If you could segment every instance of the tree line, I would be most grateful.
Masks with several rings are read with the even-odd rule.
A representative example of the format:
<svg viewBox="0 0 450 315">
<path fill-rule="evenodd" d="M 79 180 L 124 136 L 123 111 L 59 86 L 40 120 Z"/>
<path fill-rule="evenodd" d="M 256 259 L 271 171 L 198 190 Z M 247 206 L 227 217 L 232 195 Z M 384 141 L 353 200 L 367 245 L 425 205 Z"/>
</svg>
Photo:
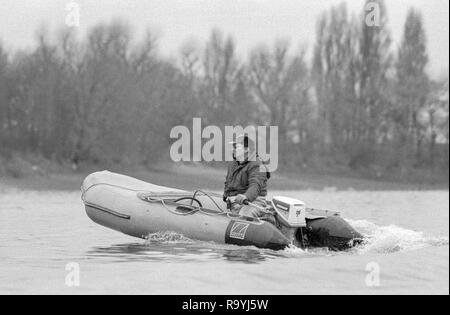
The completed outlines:
<svg viewBox="0 0 450 315">
<path fill-rule="evenodd" d="M 224 125 L 273 125 L 279 128 L 280 167 L 293 168 L 370 170 L 383 173 L 424 168 L 448 169 L 448 79 L 437 81 L 427 76 L 428 59 L 422 13 L 412 8 L 408 11 L 401 42 L 395 47 L 391 40 L 384 3 L 380 0 L 380 24 L 372 27 L 366 23 L 366 11 L 352 16 L 344 4 L 333 7 L 318 18 L 311 61 L 305 48 L 294 50 L 288 41 L 276 40 L 273 44 L 256 46 L 245 60 L 237 56 L 234 38 L 214 29 L 204 46 L 189 42 L 182 45 L 177 59 L 169 59 L 158 53 L 158 39 L 150 30 L 139 40 L 135 40 L 128 24 L 118 20 L 97 25 L 81 40 L 72 29 L 61 30 L 57 40 L 51 41 L 46 32 L 40 32 L 34 50 L 9 53 L 0 43 L 0 154 L 35 153 L 51 160 L 77 163 L 124 163 L 149 165 L 168 157 L 171 140 L 169 136 L 171 128 L 177 125 L 191 126 L 193 117 L 201 117 L 205 124 Z"/>
</svg>

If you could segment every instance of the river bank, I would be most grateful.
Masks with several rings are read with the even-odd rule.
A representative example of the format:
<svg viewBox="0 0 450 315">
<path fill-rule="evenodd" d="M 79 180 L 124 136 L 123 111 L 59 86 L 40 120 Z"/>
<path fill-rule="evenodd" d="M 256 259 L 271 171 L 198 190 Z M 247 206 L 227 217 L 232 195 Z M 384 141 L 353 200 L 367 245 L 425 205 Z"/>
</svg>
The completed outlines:
<svg viewBox="0 0 450 315">
<path fill-rule="evenodd" d="M 109 167 L 91 166 L 76 170 L 62 167 L 51 171 L 42 171 L 42 168 L 35 168 L 36 170 L 20 176 L 0 175 L 0 189 L 11 188 L 42 191 L 54 190 L 63 191 L 71 191 L 79 189 L 84 178 L 92 172 L 106 169 L 131 176 L 159 185 L 191 190 L 195 188 L 199 189 L 222 190 L 226 170 L 222 168 L 213 168 L 200 165 L 166 164 L 157 166 L 151 169 L 143 167 L 133 167 L 115 166 Z M 399 190 L 403 191 L 420 190 L 448 190 L 448 183 L 406 183 L 362 178 L 336 174 L 330 175 L 304 172 L 296 173 L 274 173 L 269 181 L 270 189 L 275 190 L 317 190 L 321 191 L 358 190 L 362 191 L 367 190 Z"/>
</svg>

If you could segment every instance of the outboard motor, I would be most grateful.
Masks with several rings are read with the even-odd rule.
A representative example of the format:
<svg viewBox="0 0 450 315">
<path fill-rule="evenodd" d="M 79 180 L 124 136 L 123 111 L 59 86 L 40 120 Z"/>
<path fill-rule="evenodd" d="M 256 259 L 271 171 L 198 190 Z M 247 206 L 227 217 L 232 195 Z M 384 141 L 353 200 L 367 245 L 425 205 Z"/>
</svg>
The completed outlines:
<svg viewBox="0 0 450 315">
<path fill-rule="evenodd" d="M 304 202 L 292 198 L 281 196 L 275 196 L 272 201 L 274 205 L 274 208 L 281 222 L 285 225 L 292 227 L 306 227 L 306 207 Z"/>
<path fill-rule="evenodd" d="M 279 228 L 286 237 L 295 245 L 303 248 L 308 246 L 319 247 L 326 247 L 332 250 L 343 250 L 354 246 L 362 242 L 363 236 L 354 229 L 348 222 L 341 218 L 338 212 L 307 208 L 304 202 L 292 198 L 281 196 L 275 196 L 272 201 L 276 216 L 280 224 Z"/>
<path fill-rule="evenodd" d="M 305 247 L 303 237 L 300 239 L 298 239 L 297 235 L 300 230 L 300 235 L 303 234 L 303 229 L 307 226 L 306 219 L 306 207 L 304 202 L 299 200 L 287 197 L 281 196 L 275 196 L 272 200 L 274 210 L 276 211 L 276 216 L 281 226 L 279 227 L 282 232 L 294 245 L 298 246 Z"/>
</svg>

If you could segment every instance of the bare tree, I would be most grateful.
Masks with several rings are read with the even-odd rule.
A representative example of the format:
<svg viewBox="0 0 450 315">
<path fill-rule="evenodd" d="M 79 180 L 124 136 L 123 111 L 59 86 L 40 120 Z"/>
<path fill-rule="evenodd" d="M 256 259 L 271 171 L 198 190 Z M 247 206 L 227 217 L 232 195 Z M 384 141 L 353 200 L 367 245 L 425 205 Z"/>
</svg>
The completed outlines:
<svg viewBox="0 0 450 315">
<path fill-rule="evenodd" d="M 407 145 L 406 151 L 415 150 L 416 162 L 421 163 L 421 154 L 424 132 L 418 120 L 419 111 L 426 105 L 429 92 L 429 79 L 426 73 L 426 68 L 428 61 L 428 56 L 426 50 L 426 41 L 421 14 L 414 9 L 410 9 L 405 24 L 403 38 L 398 53 L 396 68 L 397 115 L 396 119 L 400 146 Z"/>
<path fill-rule="evenodd" d="M 288 53 L 289 45 L 286 41 L 279 41 L 274 44 L 273 52 L 264 47 L 253 51 L 250 57 L 249 69 L 251 77 L 251 82 L 254 93 L 261 107 L 261 116 L 259 122 L 278 126 L 279 138 L 279 144 L 282 149 L 286 148 L 288 131 L 291 119 L 292 110 L 296 105 L 296 87 L 300 79 L 307 75 L 307 71 L 303 61 L 303 55 L 290 57 Z"/>
<path fill-rule="evenodd" d="M 233 118 L 232 108 L 233 104 L 232 96 L 233 86 L 238 70 L 238 63 L 235 56 L 235 44 L 231 37 L 224 38 L 223 34 L 218 30 L 214 30 L 211 35 L 205 49 L 203 64 L 204 86 L 204 98 L 209 109 L 212 114 L 211 119 L 216 122 L 232 122 Z"/>
</svg>

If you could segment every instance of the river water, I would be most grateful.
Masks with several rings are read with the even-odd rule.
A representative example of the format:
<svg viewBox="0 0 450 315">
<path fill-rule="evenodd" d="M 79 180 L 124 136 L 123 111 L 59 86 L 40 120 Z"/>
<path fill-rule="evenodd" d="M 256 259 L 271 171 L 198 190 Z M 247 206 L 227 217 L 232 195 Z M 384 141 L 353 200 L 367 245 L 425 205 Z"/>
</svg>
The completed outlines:
<svg viewBox="0 0 450 315">
<path fill-rule="evenodd" d="M 346 252 L 337 253 L 319 249 L 306 251 L 296 248 L 290 248 L 281 252 L 194 241 L 170 232 L 152 235 L 148 241 L 133 238 L 94 224 L 85 214 L 79 192 L 41 191 L 25 191 L 9 188 L 0 188 L 0 294 L 232 294 L 420 294 L 449 294 L 449 191 L 285 191 L 275 193 L 303 199 L 309 206 L 339 210 L 361 232 L 368 237 L 368 242 L 359 248 Z"/>
</svg>

